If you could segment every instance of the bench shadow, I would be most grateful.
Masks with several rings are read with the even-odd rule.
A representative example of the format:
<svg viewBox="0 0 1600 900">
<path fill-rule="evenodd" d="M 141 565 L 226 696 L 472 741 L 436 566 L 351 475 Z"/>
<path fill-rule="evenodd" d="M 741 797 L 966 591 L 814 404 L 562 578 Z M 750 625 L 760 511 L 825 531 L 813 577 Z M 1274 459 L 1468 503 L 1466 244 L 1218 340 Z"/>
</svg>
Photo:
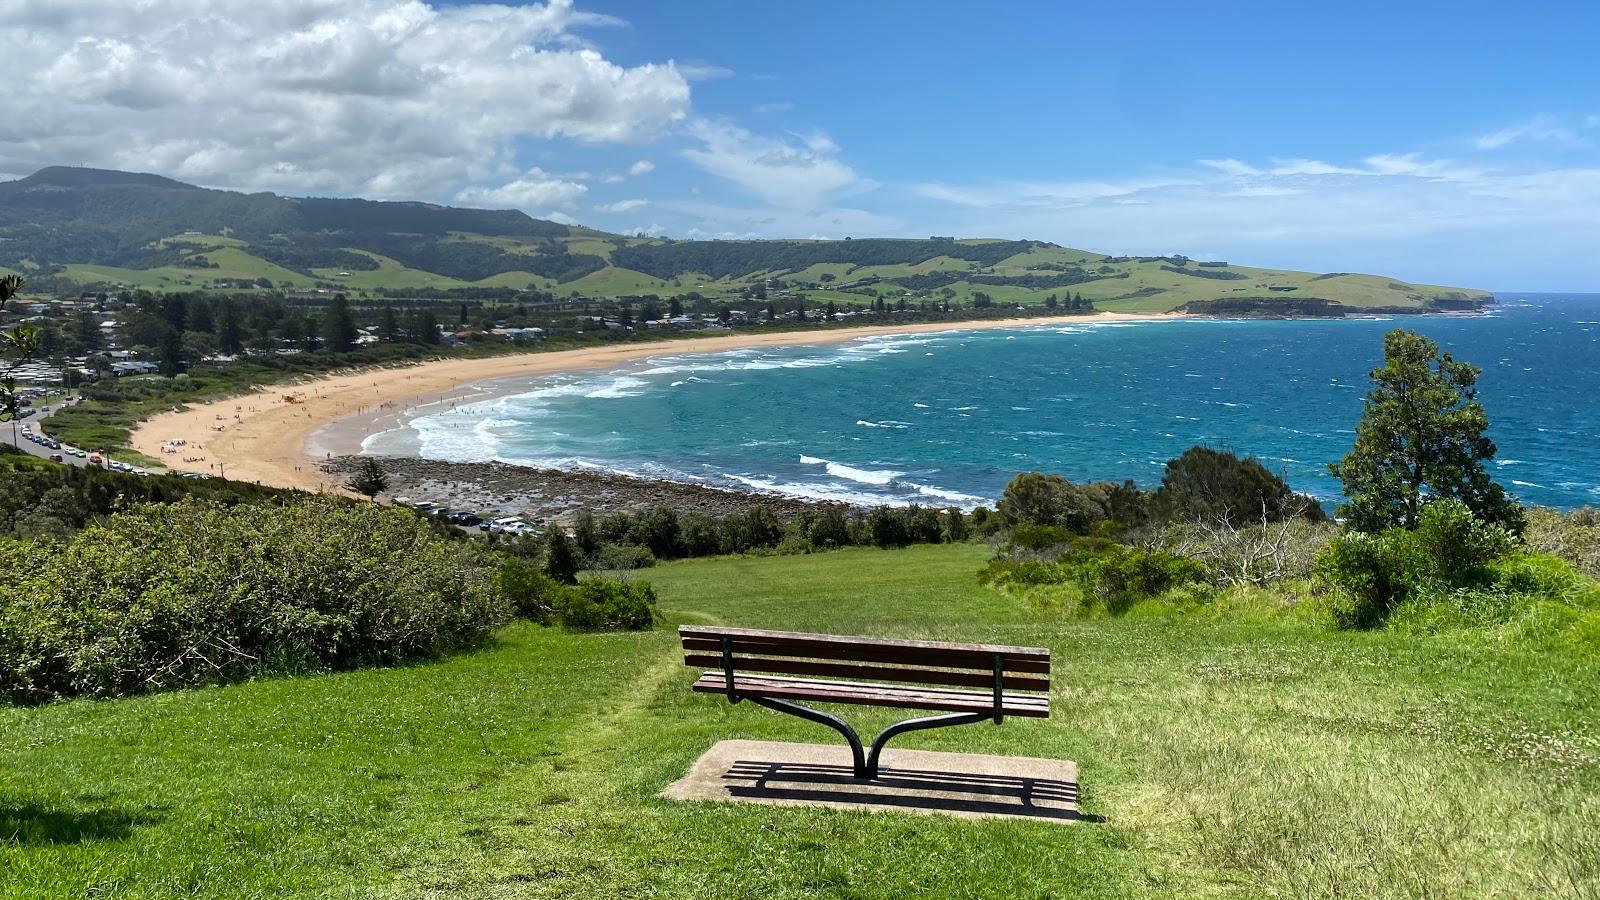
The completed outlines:
<svg viewBox="0 0 1600 900">
<path fill-rule="evenodd" d="M 34 845 L 67 844 L 122 840 L 128 838 L 136 827 L 154 824 L 162 819 L 153 812 L 133 812 L 112 808 L 73 810 L 46 807 L 36 804 L 9 804 L 0 802 L 0 844 Z"/>
<path fill-rule="evenodd" d="M 1103 823 L 1103 817 L 1081 814 L 1076 808 L 1080 792 L 1076 782 L 1045 778 L 932 771 L 883 766 L 876 780 L 858 779 L 848 765 L 738 760 L 721 777 L 729 797 L 754 800 L 806 802 L 922 810 L 927 811 Z"/>
</svg>

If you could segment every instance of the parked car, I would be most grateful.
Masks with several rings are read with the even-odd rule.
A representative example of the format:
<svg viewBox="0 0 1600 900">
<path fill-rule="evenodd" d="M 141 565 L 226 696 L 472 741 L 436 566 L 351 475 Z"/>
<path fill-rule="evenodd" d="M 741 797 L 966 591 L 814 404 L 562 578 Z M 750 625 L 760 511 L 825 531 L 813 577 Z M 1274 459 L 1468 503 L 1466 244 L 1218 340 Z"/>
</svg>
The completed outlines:
<svg viewBox="0 0 1600 900">
<path fill-rule="evenodd" d="M 472 527 L 477 526 L 483 521 L 481 517 L 469 512 L 457 512 L 449 515 L 447 520 L 452 524 L 465 527 Z"/>
<path fill-rule="evenodd" d="M 59 453 L 52 453 L 49 457 L 51 461 L 55 462 L 60 463 L 64 462 L 64 457 Z"/>
</svg>

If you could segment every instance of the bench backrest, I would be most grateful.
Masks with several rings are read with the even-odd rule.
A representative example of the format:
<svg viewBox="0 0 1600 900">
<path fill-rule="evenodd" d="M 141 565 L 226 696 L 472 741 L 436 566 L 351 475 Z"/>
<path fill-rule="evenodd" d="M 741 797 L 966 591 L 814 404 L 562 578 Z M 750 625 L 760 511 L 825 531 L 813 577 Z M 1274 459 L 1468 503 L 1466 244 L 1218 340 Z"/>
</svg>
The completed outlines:
<svg viewBox="0 0 1600 900">
<path fill-rule="evenodd" d="M 1047 691 L 1049 687 L 1050 654 L 1048 649 L 1010 646 L 884 639 L 708 626 L 680 626 L 686 665 L 723 670 L 727 654 L 735 671 L 771 674 L 816 676 L 889 682 L 994 688 L 997 667 L 1005 691 Z"/>
</svg>

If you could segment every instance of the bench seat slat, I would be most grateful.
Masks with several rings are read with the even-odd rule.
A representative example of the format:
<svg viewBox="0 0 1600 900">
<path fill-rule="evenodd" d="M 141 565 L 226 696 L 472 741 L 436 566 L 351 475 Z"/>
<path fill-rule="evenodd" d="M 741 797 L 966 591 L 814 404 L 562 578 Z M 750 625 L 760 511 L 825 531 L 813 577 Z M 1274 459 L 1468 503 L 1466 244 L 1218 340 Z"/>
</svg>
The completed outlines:
<svg viewBox="0 0 1600 900">
<path fill-rule="evenodd" d="M 1050 653 L 1047 648 L 897 639 L 883 639 L 811 633 L 777 631 L 731 627 L 683 625 L 679 629 L 680 636 L 710 637 L 717 640 L 724 636 L 767 642 L 864 646 L 876 648 L 893 647 L 934 651 L 963 652 L 989 656 L 998 652 L 1010 657 L 1048 661 Z"/>
<path fill-rule="evenodd" d="M 993 697 L 991 692 L 909 688 L 902 685 L 872 684 L 856 682 L 834 682 L 763 675 L 744 675 L 735 673 L 735 693 L 749 697 L 770 697 L 776 699 L 804 700 L 954 712 L 990 712 L 993 708 Z M 1050 714 L 1048 697 L 1033 695 L 1005 695 L 1002 704 L 1002 713 L 1011 716 L 1045 718 Z M 707 671 L 694 683 L 693 691 L 705 693 L 726 693 L 726 682 L 722 671 Z"/>
<path fill-rule="evenodd" d="M 934 685 L 944 685 L 993 689 L 993 675 L 991 671 L 955 671 L 856 664 L 844 662 L 821 662 L 792 658 L 765 658 L 745 656 L 736 652 L 734 666 L 735 671 L 871 679 Z M 1047 691 L 1050 685 L 1047 678 L 1014 675 L 1008 671 L 1003 676 L 1004 690 Z M 687 666 L 720 669 L 723 663 L 719 653 L 686 653 L 685 662 Z"/>
<path fill-rule="evenodd" d="M 929 647 L 909 647 L 892 644 L 881 646 L 866 642 L 851 643 L 815 642 L 804 640 L 772 639 L 730 635 L 734 652 L 743 655 L 824 659 L 990 671 L 995 650 L 978 651 L 965 648 L 983 645 L 957 645 L 957 650 L 940 650 L 936 644 Z M 1049 674 L 1050 658 L 1001 652 L 1006 671 L 1014 673 Z M 721 654 L 721 640 L 715 633 L 693 634 L 684 633 L 682 637 L 683 650 Z"/>
</svg>

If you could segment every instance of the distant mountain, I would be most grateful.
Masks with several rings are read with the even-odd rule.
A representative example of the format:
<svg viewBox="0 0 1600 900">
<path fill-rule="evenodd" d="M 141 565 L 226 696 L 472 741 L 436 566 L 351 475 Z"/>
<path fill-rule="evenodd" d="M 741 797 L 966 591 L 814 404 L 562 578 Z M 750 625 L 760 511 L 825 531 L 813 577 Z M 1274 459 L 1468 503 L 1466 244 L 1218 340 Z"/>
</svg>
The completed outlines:
<svg viewBox="0 0 1600 900">
<path fill-rule="evenodd" d="M 598 297 L 695 292 L 730 299 L 775 288 L 823 302 L 866 303 L 879 298 L 1031 305 L 1078 295 L 1105 309 L 1150 310 L 1190 309 L 1233 314 L 1339 314 L 1354 309 L 1416 310 L 1473 308 L 1491 299 L 1487 292 L 1407 283 L 1379 276 L 1293 272 L 1171 257 L 1116 257 L 1029 240 L 871 239 L 832 241 L 677 241 L 622 236 L 536 219 L 518 211 L 456 208 L 426 203 L 290 197 L 206 189 L 158 175 L 53 166 L 16 181 L 0 183 L 0 267 L 77 285 L 178 290 L 259 286 L 423 292 L 470 286 L 544 290 Z"/>
</svg>

